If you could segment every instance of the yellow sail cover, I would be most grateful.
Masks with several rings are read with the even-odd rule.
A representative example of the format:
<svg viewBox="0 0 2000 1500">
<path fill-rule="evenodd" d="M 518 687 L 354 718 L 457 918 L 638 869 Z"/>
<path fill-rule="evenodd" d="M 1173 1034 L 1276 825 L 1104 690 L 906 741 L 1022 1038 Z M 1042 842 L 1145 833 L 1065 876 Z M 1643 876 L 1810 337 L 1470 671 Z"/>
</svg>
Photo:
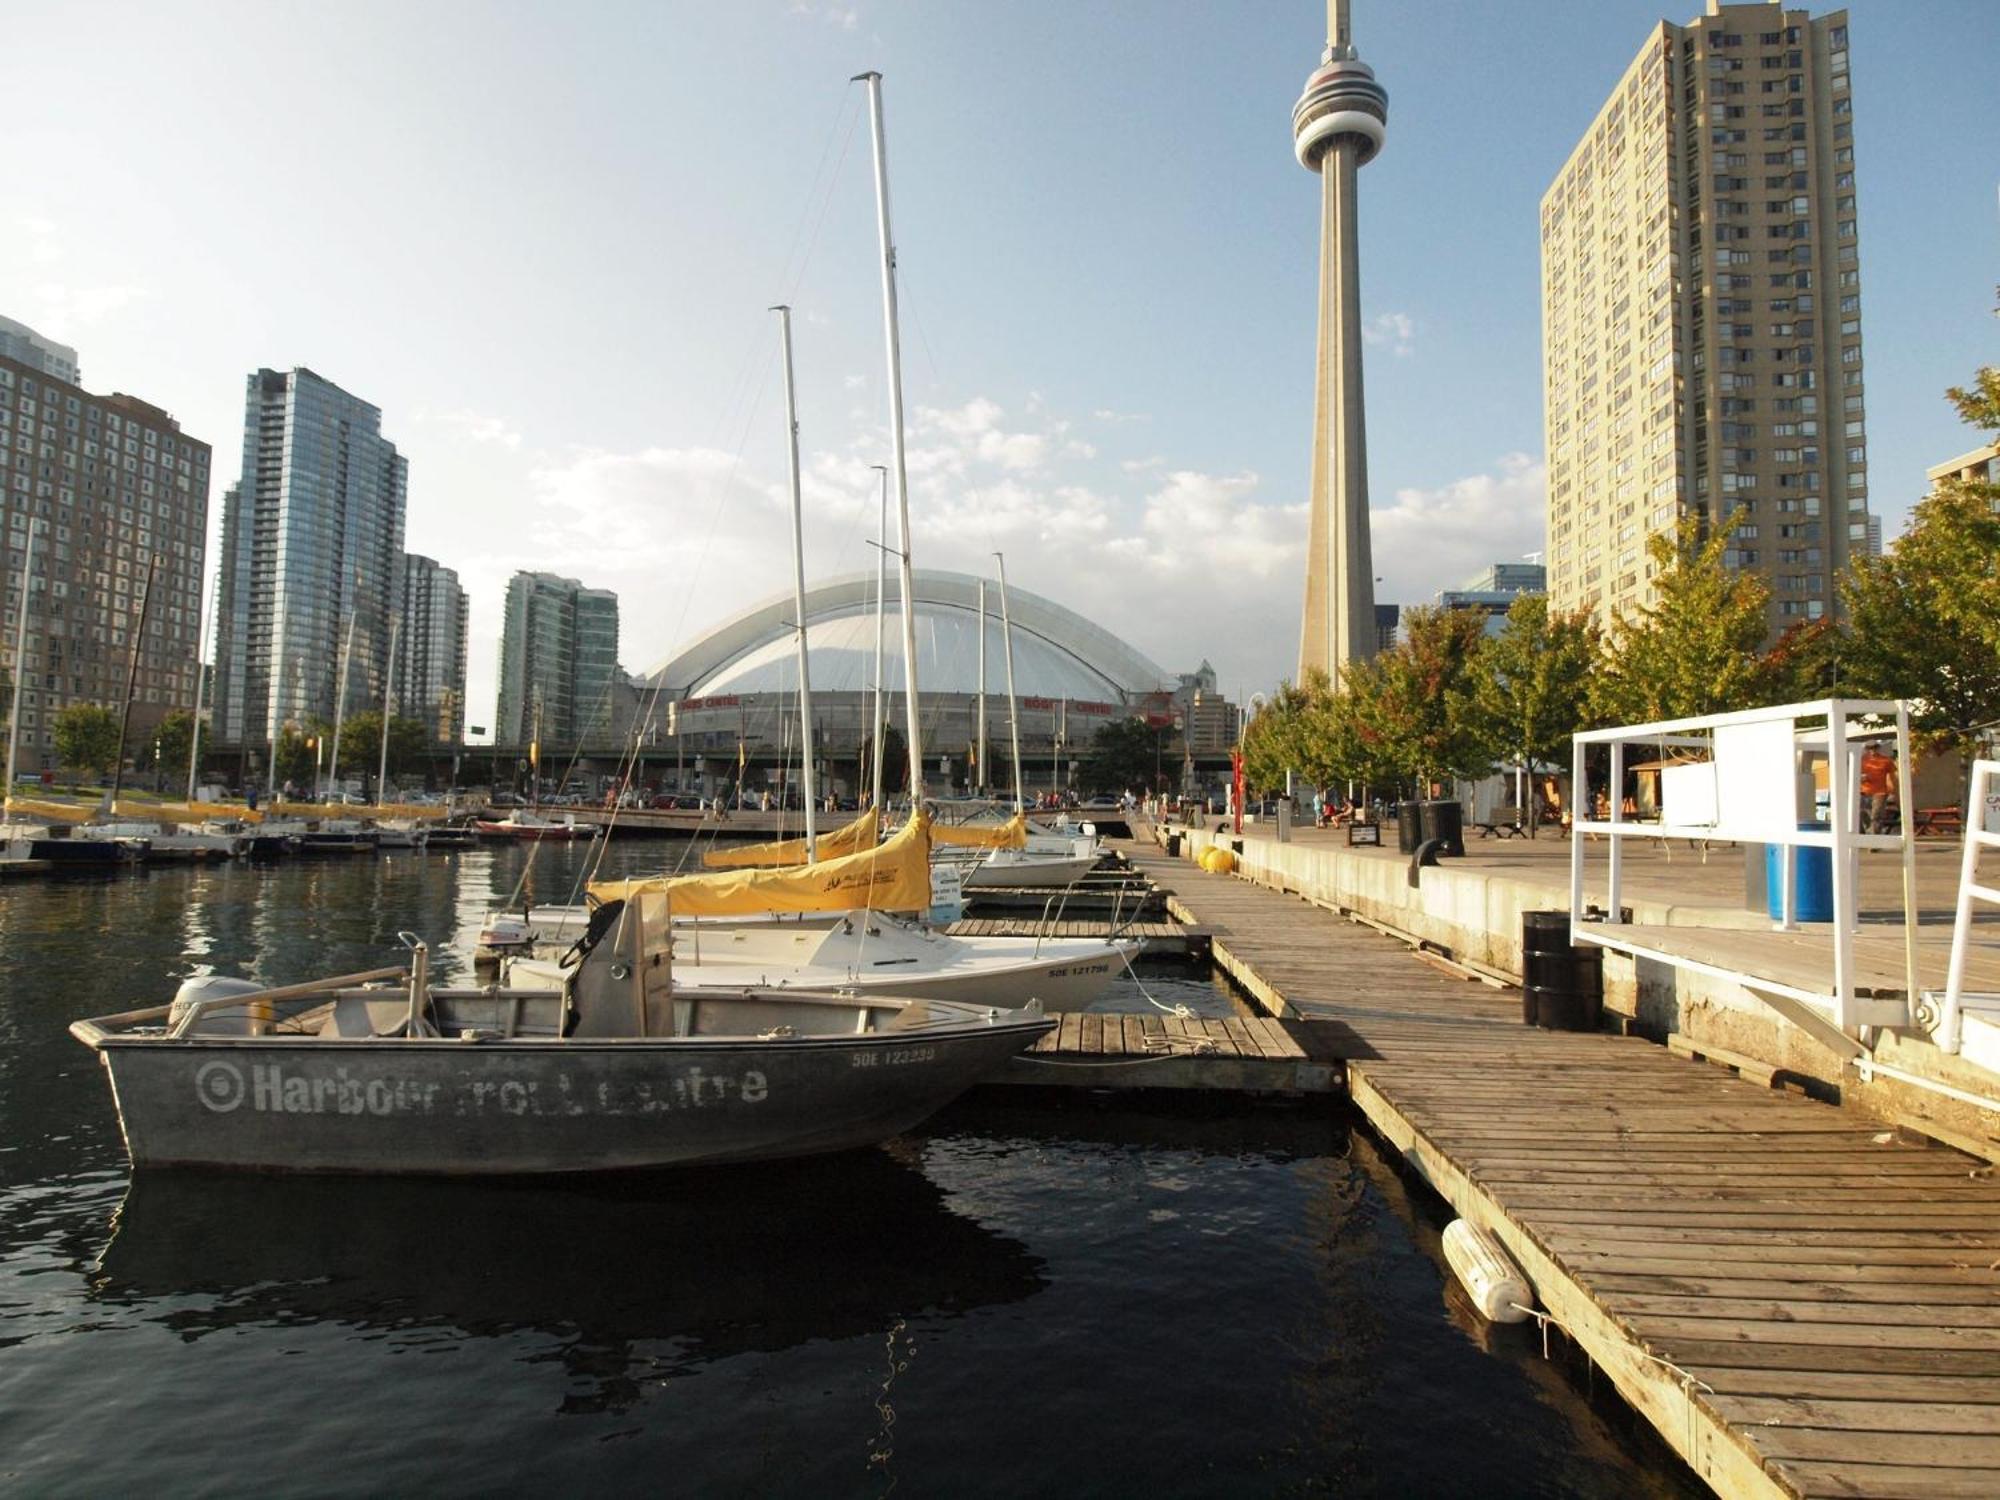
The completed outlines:
<svg viewBox="0 0 2000 1500">
<path fill-rule="evenodd" d="M 8 815 L 51 822 L 80 823 L 89 820 L 97 811 L 96 807 L 9 797 L 1 804 Z"/>
<path fill-rule="evenodd" d="M 807 862 L 806 840 L 799 838 L 762 843 L 706 852 L 703 859 L 705 867 L 715 869 L 743 868 L 799 865 Z M 850 824 L 819 836 L 816 842 L 817 859 L 824 861 L 875 847 L 879 834 L 878 812 L 871 808 Z"/>
<path fill-rule="evenodd" d="M 595 901 L 629 900 L 644 896 L 664 896 L 673 916 L 735 916 L 774 912 L 794 913 L 836 911 L 857 908 L 898 911 L 925 910 L 931 903 L 929 864 L 930 817 L 920 813 L 882 845 L 814 864 L 780 869 L 751 869 L 695 875 L 591 883 L 589 893 Z"/>
<path fill-rule="evenodd" d="M 1028 833 L 1024 815 L 1018 812 L 1004 824 L 952 825 L 939 825 L 932 830 L 933 842 L 940 845 L 975 848 L 1019 849 L 1026 846 Z"/>
</svg>

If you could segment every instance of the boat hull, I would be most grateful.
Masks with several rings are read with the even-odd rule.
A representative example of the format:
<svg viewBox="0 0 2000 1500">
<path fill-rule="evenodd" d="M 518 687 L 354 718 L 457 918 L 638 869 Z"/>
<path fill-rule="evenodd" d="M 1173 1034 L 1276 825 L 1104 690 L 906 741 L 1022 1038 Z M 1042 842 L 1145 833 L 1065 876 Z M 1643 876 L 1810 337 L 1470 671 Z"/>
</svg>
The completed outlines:
<svg viewBox="0 0 2000 1500">
<path fill-rule="evenodd" d="M 108 1038 L 96 1044 L 110 1080 L 133 1166 L 228 1168 L 287 1172 L 485 1175 L 603 1172 L 811 1155 L 868 1145 L 913 1126 L 1030 1044 L 1054 1024 L 1038 1016 L 944 1030 L 787 1038 L 414 1040 L 335 1042 L 277 1037 Z"/>
<path fill-rule="evenodd" d="M 1055 889 L 1073 885 L 1091 872 L 1098 863 L 1097 855 L 1060 857 L 1052 859 L 1030 859 L 981 862 L 963 875 L 962 884 L 967 891 L 985 888 L 1014 888 Z"/>
</svg>

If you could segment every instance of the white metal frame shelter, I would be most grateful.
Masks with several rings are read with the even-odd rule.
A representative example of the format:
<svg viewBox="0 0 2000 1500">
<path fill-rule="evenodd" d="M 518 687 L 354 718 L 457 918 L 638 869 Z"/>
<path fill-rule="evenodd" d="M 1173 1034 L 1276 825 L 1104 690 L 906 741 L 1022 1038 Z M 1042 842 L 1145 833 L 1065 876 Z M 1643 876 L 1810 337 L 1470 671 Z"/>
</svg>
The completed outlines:
<svg viewBox="0 0 2000 1500">
<path fill-rule="evenodd" d="M 1831 699 L 1582 732 L 1573 741 L 1572 804 L 1581 813 L 1592 809 L 1585 763 L 1590 746 L 1608 745 L 1607 817 L 1572 819 L 1570 910 L 1572 941 L 1618 949 L 1738 982 L 1802 1025 L 1813 1025 L 1795 1006 L 1801 1001 L 1851 1039 L 1867 1026 L 1909 1027 L 1917 990 L 1909 714 L 1903 702 Z M 1833 968 L 1831 994 L 1647 946 L 1633 937 L 1621 904 L 1624 842 L 1633 838 L 1759 843 L 1780 847 L 1781 930 L 1799 930 L 1794 907 L 1794 870 L 1798 848 L 1831 850 Z M 1857 984 L 1853 941 L 1859 912 L 1858 852 L 1899 849 L 1902 859 L 1905 990 L 1900 1000 L 1866 995 Z M 1867 741 L 1886 739 L 1893 733 L 1900 794 L 1899 832 L 1893 836 L 1860 833 L 1859 761 Z M 1622 810 L 1627 748 L 1637 744 L 1661 759 L 1674 750 L 1688 754 L 1690 775 L 1677 778 L 1672 797 L 1663 773 L 1660 819 L 1642 822 Z M 1585 860 L 1588 834 L 1607 839 L 1608 883 L 1603 920 L 1586 919 Z M 1806 766 L 1817 756 L 1827 764 L 1827 824 L 1810 828 L 1815 792 Z"/>
<path fill-rule="evenodd" d="M 1961 1045 L 1966 969 L 1975 900 L 2000 906 L 2000 889 L 1979 883 L 1978 859 L 1981 849 L 2000 849 L 2000 761 L 1981 760 L 1973 767 L 1964 819 L 1964 841 L 1959 892 L 1946 986 L 1938 1008 L 1934 1038 L 1941 1051 L 1957 1054 Z M 1981 997 L 1981 1009 L 1990 1011 L 1997 997 Z"/>
</svg>

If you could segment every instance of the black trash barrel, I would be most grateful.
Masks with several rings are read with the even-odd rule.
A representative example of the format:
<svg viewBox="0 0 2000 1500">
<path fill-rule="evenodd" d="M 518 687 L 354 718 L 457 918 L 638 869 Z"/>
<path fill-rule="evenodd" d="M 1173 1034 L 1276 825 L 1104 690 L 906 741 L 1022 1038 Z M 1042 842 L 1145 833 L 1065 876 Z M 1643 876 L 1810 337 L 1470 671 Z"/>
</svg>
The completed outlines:
<svg viewBox="0 0 2000 1500">
<path fill-rule="evenodd" d="M 1398 851 L 1404 855 L 1415 854 L 1422 841 L 1421 810 L 1419 804 L 1412 800 L 1405 800 L 1397 806 L 1398 840 Z"/>
<path fill-rule="evenodd" d="M 1523 913 L 1523 1022 L 1564 1031 L 1594 1031 L 1601 1028 L 1602 1004 L 1602 949 L 1594 945 L 1570 945 L 1568 912 L 1561 911 L 1532 911 Z"/>
<path fill-rule="evenodd" d="M 1169 832 L 1166 837 L 1166 852 L 1169 858 L 1180 858 L 1182 835 L 1178 832 Z"/>
<path fill-rule="evenodd" d="M 1440 845 L 1439 853 L 1451 857 L 1465 857 L 1463 837 L 1463 807 L 1454 799 L 1436 799 L 1420 803 L 1420 828 L 1422 841 L 1437 840 Z"/>
</svg>

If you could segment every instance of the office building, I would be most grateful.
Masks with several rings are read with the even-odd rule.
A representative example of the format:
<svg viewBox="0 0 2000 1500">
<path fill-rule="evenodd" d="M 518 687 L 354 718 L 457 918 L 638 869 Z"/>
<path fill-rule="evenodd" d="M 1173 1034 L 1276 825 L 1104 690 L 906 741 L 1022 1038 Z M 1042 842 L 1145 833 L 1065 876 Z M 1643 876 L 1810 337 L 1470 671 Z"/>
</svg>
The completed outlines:
<svg viewBox="0 0 2000 1500">
<path fill-rule="evenodd" d="M 45 338 L 26 325 L 0 315 L 0 358 L 7 358 L 67 385 L 77 386 L 81 384 L 77 352 L 74 348 Z"/>
<path fill-rule="evenodd" d="M 1497 635 L 1504 625 L 1506 616 L 1516 599 L 1524 594 L 1538 594 L 1546 592 L 1546 570 L 1540 563 L 1491 563 L 1457 588 L 1439 591 L 1436 603 L 1446 609 L 1468 608 L 1484 611 L 1488 617 L 1485 628 L 1487 635 Z"/>
<path fill-rule="evenodd" d="M 389 636 L 402 585 L 407 462 L 381 433 L 380 410 L 302 367 L 286 372 L 261 369 L 247 378 L 241 479 L 225 493 L 217 616 L 215 731 L 218 741 L 257 752 L 285 728 L 381 706 L 389 662 Z"/>
<path fill-rule="evenodd" d="M 612 733 L 614 693 L 624 678 L 618 667 L 618 610 L 616 593 L 583 587 L 577 580 L 526 571 L 515 574 L 509 585 L 502 633 L 495 743 L 508 746 L 597 744 Z"/>
<path fill-rule="evenodd" d="M 436 743 L 458 745 L 464 739 L 467 657 L 468 599 L 455 571 L 419 554 L 403 555 L 402 616 L 396 664 L 394 696 L 396 715 L 421 721 L 428 737 Z"/>
<path fill-rule="evenodd" d="M 1848 17 L 1762 3 L 1710 3 L 1689 25 L 1657 24 L 1546 193 L 1541 208 L 1549 592 L 1554 609 L 1592 608 L 1602 620 L 1651 600 L 1646 538 L 1690 516 L 1713 526 L 1740 509 L 1744 519 L 1726 554 L 1730 566 L 1760 571 L 1771 584 L 1771 632 L 1835 609 L 1837 575 L 1870 534 Z"/>
<path fill-rule="evenodd" d="M 128 745 L 141 746 L 160 719 L 177 707 L 193 708 L 199 647 L 211 448 L 185 435 L 169 413 L 127 394 L 95 396 L 23 359 L 0 354 L 0 624 L 0 670 L 11 692 L 28 536 L 34 530 L 21 679 L 20 766 L 31 771 L 55 767 L 52 719 L 73 702 L 123 708 L 135 637 L 141 640 Z"/>
<path fill-rule="evenodd" d="M 1374 605 L 1375 649 L 1378 653 L 1392 650 L 1397 643 L 1400 632 L 1400 604 L 1379 604 Z"/>
</svg>

